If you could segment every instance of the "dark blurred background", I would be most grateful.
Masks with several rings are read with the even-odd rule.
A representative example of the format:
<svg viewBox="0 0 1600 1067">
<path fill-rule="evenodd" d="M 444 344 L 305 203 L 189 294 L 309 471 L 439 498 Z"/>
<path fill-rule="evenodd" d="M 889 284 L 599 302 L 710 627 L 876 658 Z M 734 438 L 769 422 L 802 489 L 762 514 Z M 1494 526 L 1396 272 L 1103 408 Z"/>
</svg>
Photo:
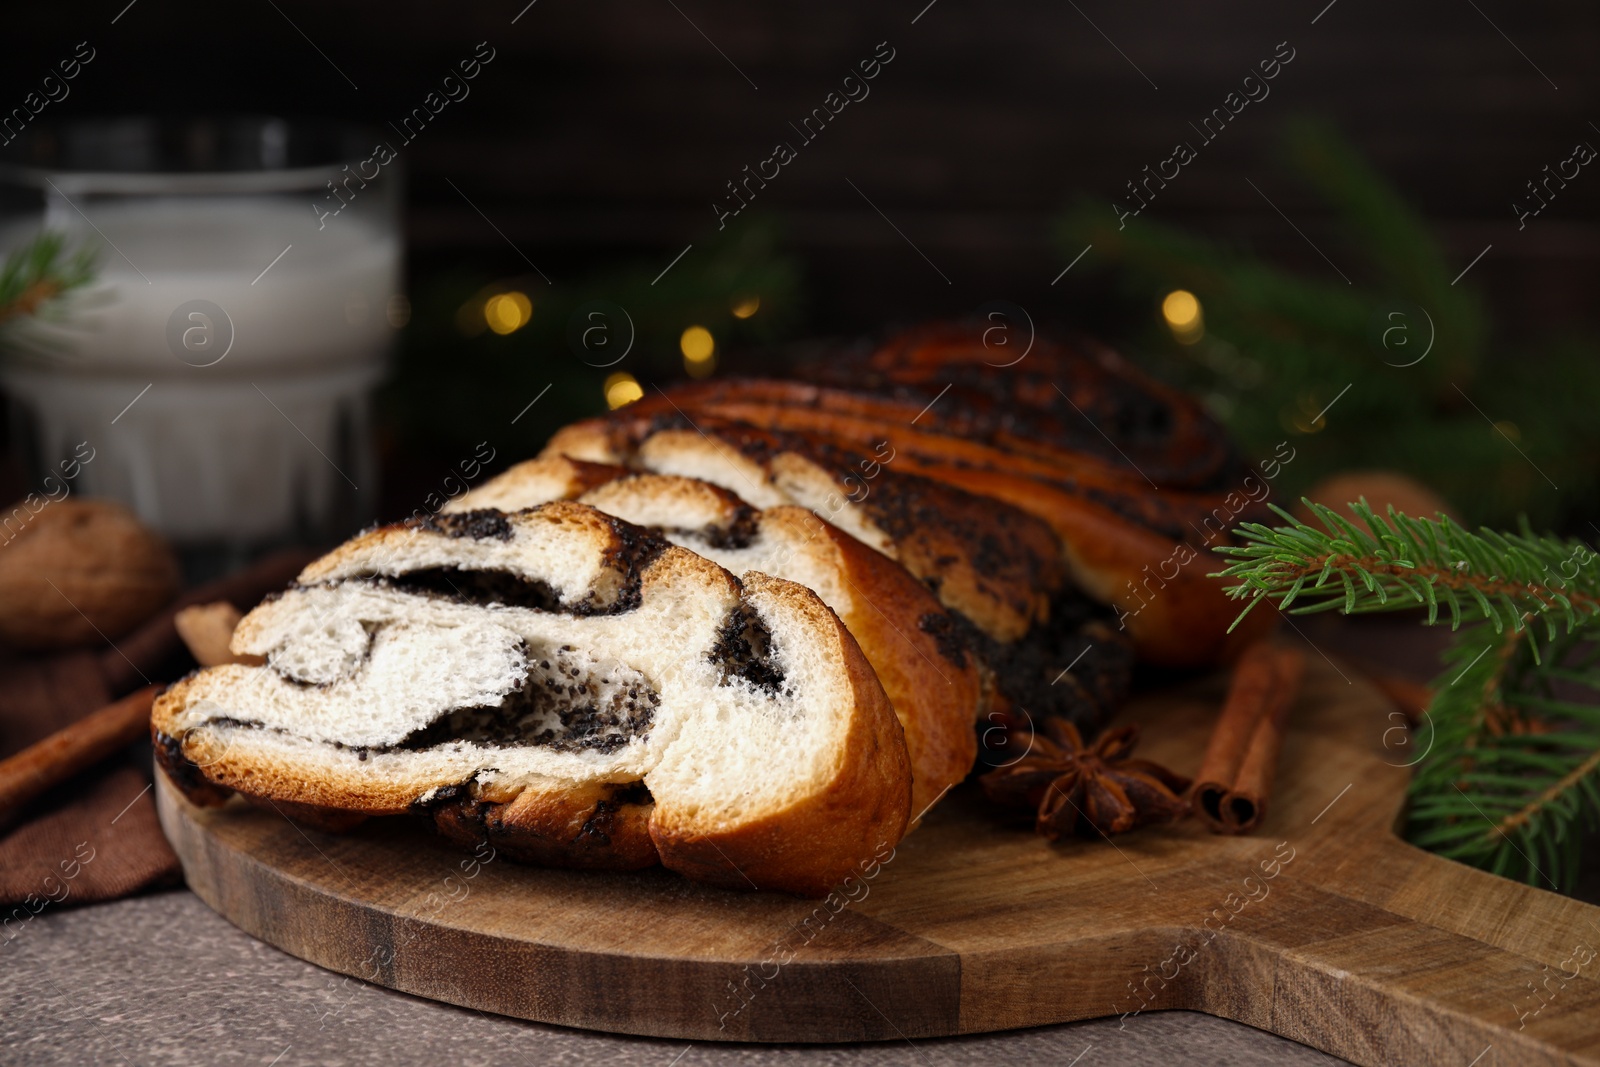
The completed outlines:
<svg viewBox="0 0 1600 1067">
<path fill-rule="evenodd" d="M 1600 252 L 1592 216 L 1600 191 L 1580 187 L 1532 232 L 1516 233 L 1509 207 L 1526 181 L 1591 128 L 1600 10 L 1578 4 L 1492 4 L 1482 7 L 1514 47 L 1469 3 L 1446 0 L 1400 5 L 1341 0 L 1311 26 L 1323 3 L 1202 5 L 970 4 L 939 0 L 912 26 L 921 4 L 748 5 L 706 1 L 593 4 L 539 0 L 512 26 L 522 2 L 471 5 L 265 2 L 216 7 L 141 0 L 109 26 L 127 0 L 89 6 L 25 6 L 8 14 L 0 99 L 22 98 L 56 58 L 86 38 L 100 53 L 51 117 L 144 111 L 197 114 L 236 112 L 398 121 L 484 40 L 498 57 L 404 154 L 410 177 L 408 228 L 414 275 L 466 260 L 520 272 L 525 264 L 446 181 L 452 181 L 554 279 L 632 255 L 665 262 L 716 225 L 710 205 L 746 162 L 753 165 L 884 39 L 897 50 L 863 106 L 850 108 L 763 192 L 758 205 L 783 217 L 787 246 L 804 259 L 810 299 L 803 325 L 810 330 L 874 330 L 890 319 L 952 314 L 999 296 L 1090 322 L 1107 313 L 1081 286 L 1048 286 L 1064 263 L 1047 221 L 1078 190 L 1111 201 L 1146 163 L 1153 164 L 1282 40 L 1297 51 L 1263 104 L 1251 107 L 1161 199 L 1158 214 L 1314 269 L 1322 262 L 1244 180 L 1251 176 L 1312 238 L 1334 245 L 1305 191 L 1267 179 L 1278 123 L 1294 112 L 1328 116 L 1434 224 L 1462 264 L 1488 241 L 1503 241 L 1473 274 L 1515 328 L 1543 327 L 1585 317 Z M 952 280 L 948 287 L 845 181 L 854 181 Z"/>
<path fill-rule="evenodd" d="M 1129 273 L 1095 252 L 1059 277 L 1081 247 L 1061 218 L 1078 201 L 1115 222 L 1111 202 L 1209 113 L 1285 41 L 1295 57 L 1143 215 L 1320 284 L 1366 283 L 1375 276 L 1329 203 L 1283 163 L 1285 123 L 1302 116 L 1323 120 L 1424 219 L 1452 273 L 1492 244 L 1463 281 L 1492 323 L 1480 345 L 1489 360 L 1529 339 L 1581 334 L 1593 327 L 1600 177 L 1583 173 L 1520 232 L 1511 205 L 1540 172 L 1592 138 L 1600 12 L 1588 5 L 1430 0 L 1404 6 L 1356 0 L 1208 5 L 1002 3 L 744 5 L 702 0 L 585 4 L 562 0 L 461 5 L 264 0 L 228 6 L 113 0 L 84 6 L 24 6 L 7 14 L 0 101 L 20 100 L 56 60 L 87 39 L 98 54 L 48 116 L 243 113 L 360 120 L 382 130 L 399 121 L 484 41 L 496 57 L 400 154 L 406 169 L 407 288 L 414 308 L 385 406 L 385 513 L 406 513 L 459 449 L 494 436 L 500 465 L 530 450 L 550 427 L 602 406 L 607 369 L 579 365 L 563 339 L 573 306 L 614 289 L 633 291 L 692 244 L 670 275 L 687 307 L 717 250 L 747 242 L 720 284 L 737 304 L 741 274 L 771 281 L 760 311 L 745 324 L 720 313 L 718 373 L 761 368 L 756 352 L 796 338 L 858 334 L 924 318 L 968 316 L 991 300 L 1012 301 L 1041 324 L 1080 327 L 1141 353 L 1158 342 L 1160 279 L 1129 285 Z M 531 297 L 536 323 L 547 292 L 569 288 L 557 323 L 538 342 L 463 333 L 453 316 L 468 299 L 507 278 Z M 885 40 L 895 53 L 860 100 L 802 148 L 792 128 Z M 780 138 L 798 145 L 798 155 L 721 234 L 712 204 Z M 636 360 L 662 376 L 676 370 L 675 331 L 647 310 Z M 464 425 L 476 403 L 502 428 L 541 379 L 561 384 L 509 434 Z M 563 365 L 502 394 L 504 362 Z M 1571 520 L 1588 505 L 1572 498 L 1534 511 L 1544 520 Z M 687 327 L 719 309 L 681 313 Z"/>
</svg>

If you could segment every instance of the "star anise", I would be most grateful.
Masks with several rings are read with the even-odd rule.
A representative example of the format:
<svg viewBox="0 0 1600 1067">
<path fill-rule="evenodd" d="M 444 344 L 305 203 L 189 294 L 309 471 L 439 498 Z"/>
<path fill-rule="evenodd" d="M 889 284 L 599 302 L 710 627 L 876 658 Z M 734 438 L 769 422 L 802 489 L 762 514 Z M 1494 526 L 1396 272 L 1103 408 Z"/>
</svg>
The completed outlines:
<svg viewBox="0 0 1600 1067">
<path fill-rule="evenodd" d="M 1129 758 L 1140 733 L 1137 725 L 1127 725 L 1103 732 L 1092 745 L 1086 746 L 1078 729 L 1068 720 L 1051 718 L 1032 734 L 1026 755 L 981 777 L 982 786 L 991 800 L 1014 806 L 1025 805 L 1037 811 L 1036 829 L 1052 841 L 1073 830 L 1091 836 L 1095 830 L 1107 835 L 1124 832 L 1146 824 L 1172 821 L 1189 811 L 1182 796 L 1191 783 L 1149 760 Z"/>
</svg>

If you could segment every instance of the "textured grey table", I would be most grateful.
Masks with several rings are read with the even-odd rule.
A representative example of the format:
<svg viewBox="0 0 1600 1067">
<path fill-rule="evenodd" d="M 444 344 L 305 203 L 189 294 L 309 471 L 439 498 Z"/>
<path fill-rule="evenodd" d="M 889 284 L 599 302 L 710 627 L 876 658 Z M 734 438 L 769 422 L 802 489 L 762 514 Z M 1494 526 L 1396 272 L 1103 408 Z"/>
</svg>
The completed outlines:
<svg viewBox="0 0 1600 1067">
<path fill-rule="evenodd" d="M 186 891 L 171 891 L 103 905 L 39 914 L 0 950 L 0 1064 L 325 1065 L 464 1067 L 479 1064 L 591 1064 L 684 1067 L 705 1064 L 943 1064 L 1160 1065 L 1333 1065 L 1345 1062 L 1252 1028 L 1191 1012 L 1164 1012 L 1134 1018 L 1120 1031 L 1115 1019 L 969 1037 L 851 1046 L 721 1045 L 617 1036 L 530 1023 L 436 1003 L 359 982 L 297 960 L 237 930 Z"/>
</svg>

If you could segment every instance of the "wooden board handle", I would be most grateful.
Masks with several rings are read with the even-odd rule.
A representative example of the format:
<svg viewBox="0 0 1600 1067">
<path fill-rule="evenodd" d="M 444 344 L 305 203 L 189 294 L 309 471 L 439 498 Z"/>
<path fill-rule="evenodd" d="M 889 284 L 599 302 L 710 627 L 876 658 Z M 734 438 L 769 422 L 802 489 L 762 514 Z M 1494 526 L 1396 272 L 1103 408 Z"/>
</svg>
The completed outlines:
<svg viewBox="0 0 1600 1067">
<path fill-rule="evenodd" d="M 1600 908 L 1461 865 L 1393 840 L 1362 848 L 1360 861 L 1339 863 L 1333 886 L 1322 869 L 1314 881 L 1289 890 L 1310 897 L 1294 914 L 1337 915 L 1339 921 L 1320 931 L 1287 925 L 1268 936 L 1276 970 L 1270 1029 L 1362 1064 L 1417 1062 L 1541 1065 L 1600 1064 Z M 1248 1015 L 1221 1004 L 1195 1005 L 1248 1022 Z"/>
</svg>

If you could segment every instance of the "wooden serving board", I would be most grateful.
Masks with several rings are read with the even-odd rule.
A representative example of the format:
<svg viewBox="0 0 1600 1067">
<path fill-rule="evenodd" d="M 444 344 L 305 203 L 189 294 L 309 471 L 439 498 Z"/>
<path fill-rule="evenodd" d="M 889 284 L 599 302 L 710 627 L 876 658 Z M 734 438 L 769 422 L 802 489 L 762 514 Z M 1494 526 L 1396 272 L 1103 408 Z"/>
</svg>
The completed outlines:
<svg viewBox="0 0 1600 1067">
<path fill-rule="evenodd" d="M 480 865 L 407 820 L 375 820 L 342 837 L 296 826 L 279 814 L 235 804 L 211 812 L 195 808 L 158 780 L 161 818 L 195 893 L 240 928 L 310 962 L 409 993 L 492 1012 L 578 1027 L 690 1039 L 778 1041 L 892 1040 L 995 1030 L 1149 1010 L 1190 1008 L 1237 1020 L 1361 1063 L 1600 1064 L 1600 909 L 1482 873 L 1411 848 L 1393 835 L 1408 775 L 1391 707 L 1370 687 L 1313 656 L 1264 829 L 1250 838 L 1214 837 L 1192 823 L 1104 839 L 1049 844 L 1026 829 L 1002 828 L 971 783 L 957 790 L 869 877 L 829 903 L 701 888 L 661 870 L 624 875 L 535 869 L 496 859 Z M 1223 691 L 1220 677 L 1135 703 L 1127 717 L 1148 724 L 1145 754 L 1186 773 L 1196 769 Z"/>
</svg>

